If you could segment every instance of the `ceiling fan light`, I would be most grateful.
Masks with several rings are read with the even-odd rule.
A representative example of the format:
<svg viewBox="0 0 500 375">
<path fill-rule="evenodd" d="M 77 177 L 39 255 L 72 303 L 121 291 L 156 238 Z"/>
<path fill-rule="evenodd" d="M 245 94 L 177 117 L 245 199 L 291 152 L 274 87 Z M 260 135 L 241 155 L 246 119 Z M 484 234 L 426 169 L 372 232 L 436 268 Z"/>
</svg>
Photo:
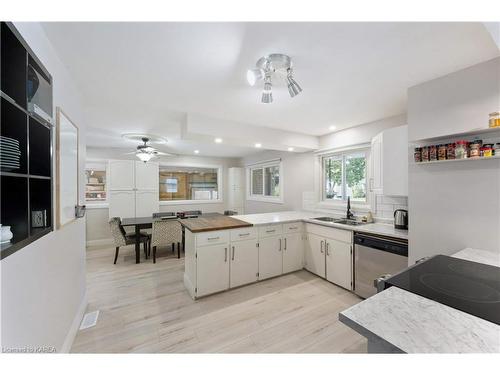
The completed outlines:
<svg viewBox="0 0 500 375">
<path fill-rule="evenodd" d="M 264 90 L 262 94 L 261 102 L 267 104 L 274 102 L 273 101 L 272 93 L 273 92 Z"/>
<path fill-rule="evenodd" d="M 252 86 L 254 86 L 257 80 L 260 80 L 264 78 L 265 74 L 263 70 L 259 68 L 254 68 L 256 69 L 249 69 L 247 72 L 247 79 L 248 83 Z"/>
<path fill-rule="evenodd" d="M 299 94 L 302 90 L 302 89 L 294 79 L 293 79 L 291 75 L 290 75 L 288 76 L 287 77 L 288 89 L 289 93 L 292 98 Z"/>
<path fill-rule="evenodd" d="M 155 155 L 150 153 L 142 152 L 138 153 L 136 155 L 139 159 L 145 163 L 152 159 Z"/>
</svg>

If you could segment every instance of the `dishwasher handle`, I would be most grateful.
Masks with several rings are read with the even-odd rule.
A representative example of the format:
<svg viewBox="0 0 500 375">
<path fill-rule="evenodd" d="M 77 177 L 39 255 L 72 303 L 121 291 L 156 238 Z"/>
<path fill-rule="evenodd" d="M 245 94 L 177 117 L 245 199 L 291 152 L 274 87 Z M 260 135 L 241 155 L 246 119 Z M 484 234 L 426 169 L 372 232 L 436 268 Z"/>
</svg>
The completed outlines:
<svg viewBox="0 0 500 375">
<path fill-rule="evenodd" d="M 356 234 L 354 237 L 354 244 L 357 245 L 366 247 L 399 255 L 403 256 L 408 257 L 408 245 L 404 243 L 364 235 Z"/>
</svg>

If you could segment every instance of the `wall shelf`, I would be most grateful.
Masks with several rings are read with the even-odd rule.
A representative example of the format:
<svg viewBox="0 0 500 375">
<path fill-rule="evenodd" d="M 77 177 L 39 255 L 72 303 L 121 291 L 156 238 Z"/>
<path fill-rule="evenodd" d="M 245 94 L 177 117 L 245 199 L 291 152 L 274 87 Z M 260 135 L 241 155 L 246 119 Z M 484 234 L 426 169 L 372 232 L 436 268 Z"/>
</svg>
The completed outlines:
<svg viewBox="0 0 500 375">
<path fill-rule="evenodd" d="M 428 143 L 439 143 L 445 141 L 455 140 L 462 139 L 471 139 L 475 137 L 484 136 L 500 137 L 500 128 L 478 128 L 465 132 L 453 134 L 444 135 L 436 137 L 414 140 L 410 141 L 410 145 L 417 145 Z"/>
<path fill-rule="evenodd" d="M 500 160 L 500 156 L 496 156 L 488 157 L 468 158 L 464 159 L 460 159 L 440 160 L 433 161 L 417 162 L 413 162 L 410 164 L 419 166 L 424 165 L 441 164 L 452 163 L 469 162 L 473 162 L 489 160 Z"/>
</svg>

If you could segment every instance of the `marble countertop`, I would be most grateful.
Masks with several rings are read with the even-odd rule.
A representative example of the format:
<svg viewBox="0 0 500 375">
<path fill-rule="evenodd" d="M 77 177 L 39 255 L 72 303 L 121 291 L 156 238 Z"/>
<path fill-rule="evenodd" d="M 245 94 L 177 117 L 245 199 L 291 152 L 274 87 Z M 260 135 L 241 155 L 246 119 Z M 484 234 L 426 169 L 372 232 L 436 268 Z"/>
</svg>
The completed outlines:
<svg viewBox="0 0 500 375">
<path fill-rule="evenodd" d="M 367 337 L 385 341 L 401 351 L 408 353 L 500 353 L 500 326 L 488 321 L 396 287 L 391 287 L 341 312 L 338 317 L 344 323 Z M 496 266 L 500 266 L 500 253 L 467 248 L 451 256 L 467 260 L 485 263 Z"/>
<path fill-rule="evenodd" d="M 330 216 L 330 215 L 320 212 L 296 211 L 285 211 L 283 212 L 278 212 L 244 215 L 236 215 L 231 217 L 256 225 L 264 225 L 276 223 L 283 223 L 297 221 L 302 221 L 319 225 L 358 232 L 369 233 L 382 235 L 404 239 L 408 239 L 408 231 L 395 229 L 393 225 L 377 223 L 371 223 L 353 227 L 348 225 L 319 221 L 314 219 L 315 217 Z"/>
</svg>

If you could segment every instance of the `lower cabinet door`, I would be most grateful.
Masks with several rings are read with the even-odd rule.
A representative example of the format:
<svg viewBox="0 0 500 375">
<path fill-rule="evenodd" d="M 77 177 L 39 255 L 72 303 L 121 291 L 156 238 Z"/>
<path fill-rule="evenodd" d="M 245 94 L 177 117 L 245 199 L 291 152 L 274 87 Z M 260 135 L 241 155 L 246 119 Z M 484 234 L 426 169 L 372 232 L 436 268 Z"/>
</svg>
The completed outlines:
<svg viewBox="0 0 500 375">
<path fill-rule="evenodd" d="M 229 268 L 230 260 L 229 243 L 223 244 L 199 247 L 196 249 L 197 257 L 197 287 L 196 296 L 201 296 L 210 294 L 225 290 L 229 288 Z"/>
<path fill-rule="evenodd" d="M 259 280 L 261 280 L 276 276 L 282 274 L 282 253 L 283 239 L 279 236 L 273 236 L 260 239 L 259 242 Z"/>
<path fill-rule="evenodd" d="M 326 276 L 327 280 L 349 290 L 352 290 L 351 280 L 352 282 L 352 263 L 351 244 L 331 239 L 326 239 Z"/>
<path fill-rule="evenodd" d="M 232 243 L 230 249 L 231 262 L 230 263 L 230 286 L 231 288 L 254 282 L 258 280 L 258 269 L 259 265 L 258 258 L 258 253 L 257 240 L 248 240 L 246 241 L 240 241 Z"/>
<path fill-rule="evenodd" d="M 136 216 L 135 207 L 135 193 L 132 189 L 127 191 L 110 191 L 108 199 L 109 205 L 109 217 L 131 218 Z"/>
<path fill-rule="evenodd" d="M 303 267 L 304 242 L 302 233 L 295 233 L 291 234 L 284 235 L 283 252 L 283 273 L 286 273 L 302 269 Z"/>
<path fill-rule="evenodd" d="M 136 193 L 136 217 L 150 217 L 154 213 L 159 212 L 159 195 L 158 191 L 154 191 L 138 190 Z"/>
<path fill-rule="evenodd" d="M 306 237 L 305 246 L 305 268 L 309 271 L 321 277 L 325 278 L 325 242 L 326 242 L 324 238 L 315 234 L 307 233 Z"/>
</svg>

